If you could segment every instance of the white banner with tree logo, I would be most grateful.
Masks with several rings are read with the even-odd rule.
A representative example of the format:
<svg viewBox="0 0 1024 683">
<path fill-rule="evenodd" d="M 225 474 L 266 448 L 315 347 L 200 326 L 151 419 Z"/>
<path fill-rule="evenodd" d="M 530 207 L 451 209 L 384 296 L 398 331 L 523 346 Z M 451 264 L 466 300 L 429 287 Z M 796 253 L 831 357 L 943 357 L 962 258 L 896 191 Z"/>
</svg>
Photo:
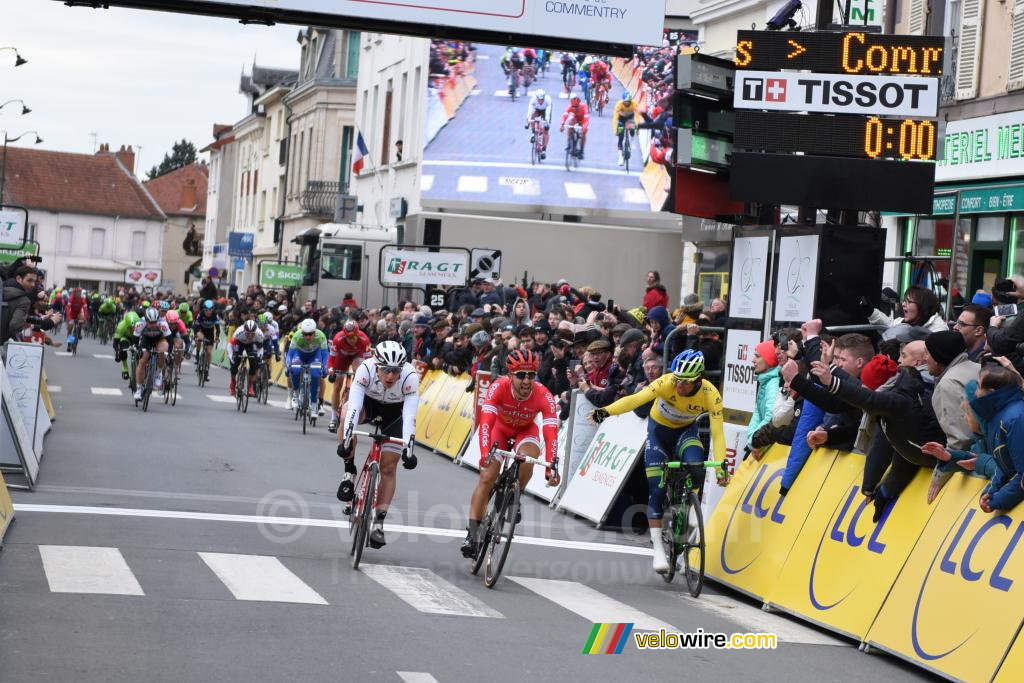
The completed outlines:
<svg viewBox="0 0 1024 683">
<path fill-rule="evenodd" d="M 467 280 L 469 255 L 467 252 L 430 252 L 385 248 L 382 253 L 382 266 L 381 279 L 385 284 L 396 285 L 465 285 Z"/>
</svg>

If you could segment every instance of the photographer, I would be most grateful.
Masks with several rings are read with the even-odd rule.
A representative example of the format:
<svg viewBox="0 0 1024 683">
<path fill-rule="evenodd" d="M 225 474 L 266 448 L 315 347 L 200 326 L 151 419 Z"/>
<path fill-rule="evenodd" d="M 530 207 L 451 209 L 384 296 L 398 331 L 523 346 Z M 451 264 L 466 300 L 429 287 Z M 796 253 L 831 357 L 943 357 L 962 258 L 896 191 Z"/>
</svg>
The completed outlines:
<svg viewBox="0 0 1024 683">
<path fill-rule="evenodd" d="M 31 315 L 32 307 L 37 295 L 36 290 L 38 276 L 36 267 L 23 263 L 13 271 L 13 278 L 4 281 L 3 294 L 4 307 L 2 320 L 0 320 L 0 343 L 5 343 L 10 339 L 19 335 L 23 328 L 31 324 L 42 330 L 52 329 L 56 323 L 53 318 L 39 318 Z"/>
<path fill-rule="evenodd" d="M 987 335 L 989 348 L 997 355 L 1011 357 L 1015 365 L 1020 366 L 1020 354 L 1017 346 L 1024 342 L 1024 316 L 1017 315 L 1017 308 L 1019 300 L 1024 297 L 1024 277 L 1016 275 L 1011 278 L 998 281 L 993 286 L 992 297 L 996 315 L 990 319 Z"/>
</svg>

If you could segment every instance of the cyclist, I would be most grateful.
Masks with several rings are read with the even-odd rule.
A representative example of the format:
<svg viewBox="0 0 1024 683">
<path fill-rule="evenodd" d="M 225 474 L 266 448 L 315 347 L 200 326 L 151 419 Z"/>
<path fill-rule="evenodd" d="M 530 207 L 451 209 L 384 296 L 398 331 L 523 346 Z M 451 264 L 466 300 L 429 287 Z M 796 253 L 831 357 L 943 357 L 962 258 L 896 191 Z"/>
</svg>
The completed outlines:
<svg viewBox="0 0 1024 683">
<path fill-rule="evenodd" d="M 92 292 L 88 297 L 88 310 L 89 330 L 91 334 L 95 335 L 98 331 L 97 325 L 99 321 L 98 312 L 99 307 L 102 302 L 101 295 L 97 292 Z"/>
<path fill-rule="evenodd" d="M 187 330 L 191 331 L 194 321 L 194 315 L 188 303 L 183 301 L 178 305 L 177 310 L 180 318 L 184 323 Z M 190 357 L 191 345 L 192 341 L 191 334 L 187 334 L 184 339 L 185 343 L 184 356 L 186 359 Z"/>
<path fill-rule="evenodd" d="M 205 351 L 207 358 L 207 368 L 209 367 L 212 356 L 212 349 L 219 340 L 220 336 L 221 322 L 216 313 L 215 306 L 212 300 L 205 300 L 198 316 L 194 321 L 192 326 L 197 341 L 204 340 L 208 342 Z M 208 368 L 207 370 L 203 381 L 209 381 L 209 374 Z"/>
<path fill-rule="evenodd" d="M 609 416 L 622 414 L 654 401 L 648 420 L 648 435 L 644 458 L 648 484 L 648 519 L 654 551 L 653 569 L 659 573 L 666 573 L 669 568 L 661 536 L 662 519 L 665 501 L 665 490 L 663 481 L 664 467 L 667 460 L 681 458 L 684 463 L 689 463 L 691 477 L 698 486 L 703 482 L 706 456 L 703 445 L 699 438 L 697 420 L 705 412 L 710 414 L 712 444 L 715 460 L 725 460 L 726 452 L 723 428 L 722 398 L 717 389 L 703 377 L 705 356 L 699 351 L 685 350 L 672 361 L 671 370 L 638 392 L 620 399 L 606 407 L 592 412 L 592 419 L 599 423 Z"/>
<path fill-rule="evenodd" d="M 595 103 L 598 92 L 603 88 L 605 93 L 610 92 L 612 85 L 612 79 L 608 64 L 607 62 L 601 59 L 595 59 L 589 66 L 590 81 L 595 93 Z"/>
<path fill-rule="evenodd" d="M 72 291 L 65 305 L 65 319 L 67 323 L 69 334 L 74 334 L 76 339 L 80 339 L 84 330 L 82 328 L 88 319 L 88 301 L 83 294 L 81 289 L 76 287 Z M 76 324 L 80 328 L 76 334 L 75 330 Z"/>
<path fill-rule="evenodd" d="M 333 385 L 331 401 L 332 417 L 327 430 L 333 434 L 337 431 L 340 420 L 339 409 L 340 405 L 341 383 L 335 381 L 337 373 L 344 373 L 358 369 L 364 359 L 370 356 L 370 347 L 371 343 L 369 337 L 359 329 L 357 323 L 353 320 L 347 320 L 343 325 L 341 330 L 332 339 L 329 351 L 329 380 Z"/>
<path fill-rule="evenodd" d="M 319 360 L 321 368 L 310 367 L 310 411 L 316 410 L 318 415 L 323 415 L 323 407 L 319 400 L 320 383 L 322 370 L 328 363 L 328 341 L 323 332 L 317 328 L 316 322 L 310 318 L 302 321 L 298 329 L 291 338 L 286 359 L 291 388 L 286 407 L 290 411 L 298 401 L 299 382 L 302 366 Z"/>
<path fill-rule="evenodd" d="M 165 357 L 171 332 L 166 322 L 161 318 L 158 310 L 151 307 L 145 310 L 144 318 L 136 324 L 133 333 L 137 344 L 141 351 L 140 359 L 136 369 L 136 391 L 134 397 L 136 401 L 141 401 L 146 372 L 151 353 L 155 350 L 158 366 L 161 372 L 165 365 Z M 163 387 L 162 373 L 157 372 L 153 389 L 160 391 Z"/>
<path fill-rule="evenodd" d="M 583 94 L 583 100 L 589 104 L 592 102 L 591 97 L 591 84 L 592 86 L 590 71 L 587 67 L 581 66 L 578 71 L 576 79 L 577 84 L 580 88 Z"/>
<path fill-rule="evenodd" d="M 249 380 L 248 393 L 249 397 L 254 397 L 253 381 L 256 372 L 257 364 L 253 359 L 257 361 L 263 357 L 263 351 L 264 337 L 254 320 L 246 320 L 235 332 L 228 346 L 228 357 L 231 364 L 230 368 L 229 395 L 234 395 L 236 387 L 236 374 L 245 356 L 249 358 L 248 367 Z"/>
<path fill-rule="evenodd" d="M 415 469 L 417 460 L 411 449 L 415 437 L 416 419 L 419 397 L 419 374 L 408 361 L 405 350 L 399 342 L 385 340 L 374 347 L 371 357 L 359 366 L 355 373 L 348 401 L 344 407 L 344 427 L 339 432 L 338 455 L 344 459 L 345 474 L 339 486 L 337 498 L 346 504 L 353 500 L 356 471 L 354 459 L 356 440 L 353 432 L 358 424 L 376 419 L 381 420 L 381 431 L 392 438 L 401 439 L 405 447 L 389 443 L 382 445 L 380 469 L 381 477 L 378 490 L 374 522 L 369 538 L 369 545 L 377 550 L 385 545 L 383 524 L 395 492 L 397 463 L 400 457 L 406 469 Z"/>
<path fill-rule="evenodd" d="M 564 132 L 567 121 L 571 114 L 576 124 L 581 125 L 581 136 L 578 154 L 578 159 L 583 160 L 589 125 L 589 110 L 586 103 L 580 99 L 579 92 L 573 91 L 570 95 L 570 103 L 563 115 L 560 128 L 560 132 Z"/>
<path fill-rule="evenodd" d="M 524 64 L 522 53 L 518 49 L 509 47 L 502 58 L 500 65 L 505 75 L 511 77 L 513 72 L 517 72 L 521 75 Z M 514 83 L 518 87 L 518 75 Z M 510 81 L 510 89 L 514 82 Z"/>
<path fill-rule="evenodd" d="M 559 484 L 557 454 L 558 410 L 553 396 L 547 388 L 535 381 L 540 358 L 530 350 L 517 349 L 511 352 L 506 361 L 509 373 L 490 384 L 481 412 L 480 437 L 481 468 L 478 482 L 471 499 L 467 536 L 460 550 L 464 557 L 471 558 L 477 553 L 479 524 L 485 513 L 486 506 L 501 469 L 500 459 L 496 458 L 485 468 L 483 459 L 489 454 L 492 443 L 503 449 L 512 441 L 514 453 L 535 458 L 540 457 L 541 444 L 535 417 L 539 412 L 542 417 L 542 428 L 545 444 L 548 483 L 552 486 Z M 533 465 L 524 463 L 519 472 L 519 486 L 523 490 L 532 477 Z"/>
<path fill-rule="evenodd" d="M 186 341 L 188 337 L 188 329 L 178 314 L 177 310 L 169 310 L 165 316 L 165 320 L 171 332 L 170 341 L 175 351 L 173 358 L 176 379 L 180 379 L 180 371 L 182 359 L 182 353 L 186 345 Z"/>
<path fill-rule="evenodd" d="M 529 130 L 534 120 L 539 119 L 543 125 L 543 150 L 540 156 L 541 160 L 546 157 L 546 150 L 549 142 L 550 132 L 551 113 L 553 108 L 551 100 L 547 96 L 543 89 L 538 89 L 529 102 L 526 124 L 525 128 Z"/>
<path fill-rule="evenodd" d="M 567 52 L 563 52 L 560 58 L 560 62 L 561 66 L 563 83 L 566 93 L 570 92 L 574 84 L 574 77 L 578 67 L 574 55 Z"/>
<path fill-rule="evenodd" d="M 97 316 L 99 320 L 99 325 L 110 324 L 112 330 L 115 318 L 117 314 L 118 310 L 113 298 L 108 296 L 104 298 L 97 308 Z"/>
<path fill-rule="evenodd" d="M 280 332 L 278 323 L 276 322 L 272 313 L 268 312 L 262 312 L 257 317 L 257 321 L 265 337 L 264 354 L 267 357 L 273 356 L 279 363 L 281 360 L 281 353 L 279 345 Z"/>
<path fill-rule="evenodd" d="M 613 130 L 617 136 L 618 140 L 617 144 L 619 153 L 618 166 L 624 166 L 623 148 L 626 131 L 626 121 L 634 121 L 639 112 L 639 105 L 632 99 L 632 95 L 627 91 L 624 91 L 620 102 L 616 104 L 612 120 Z M 635 135 L 635 128 L 632 134 Z"/>
<path fill-rule="evenodd" d="M 134 346 L 134 330 L 140 319 L 137 313 L 133 311 L 128 311 L 118 323 L 113 333 L 113 346 L 115 353 L 115 360 L 120 362 L 122 371 L 122 380 L 129 380 L 128 354 L 128 349 Z"/>
</svg>

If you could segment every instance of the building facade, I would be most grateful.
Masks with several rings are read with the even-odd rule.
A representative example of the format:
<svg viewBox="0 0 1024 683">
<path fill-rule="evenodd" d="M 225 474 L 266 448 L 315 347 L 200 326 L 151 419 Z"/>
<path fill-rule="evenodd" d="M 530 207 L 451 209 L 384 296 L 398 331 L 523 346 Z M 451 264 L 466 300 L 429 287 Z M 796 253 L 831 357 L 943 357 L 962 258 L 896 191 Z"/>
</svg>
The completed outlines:
<svg viewBox="0 0 1024 683">
<path fill-rule="evenodd" d="M 208 189 L 208 166 L 204 163 L 193 163 L 148 181 L 144 185 L 167 217 L 164 229 L 162 255 L 163 285 L 176 293 L 184 294 L 198 288 L 206 220 Z"/>
</svg>

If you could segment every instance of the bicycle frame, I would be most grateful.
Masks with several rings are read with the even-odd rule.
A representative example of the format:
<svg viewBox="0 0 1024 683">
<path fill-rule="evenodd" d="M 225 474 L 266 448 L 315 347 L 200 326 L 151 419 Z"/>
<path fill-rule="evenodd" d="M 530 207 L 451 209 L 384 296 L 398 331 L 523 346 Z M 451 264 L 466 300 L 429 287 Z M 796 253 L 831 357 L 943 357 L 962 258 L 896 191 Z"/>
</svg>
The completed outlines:
<svg viewBox="0 0 1024 683">
<path fill-rule="evenodd" d="M 376 432 L 372 434 L 364 431 L 353 430 L 353 436 L 365 436 L 373 441 L 370 452 L 364 462 L 356 481 L 355 496 L 349 509 L 349 527 L 353 540 L 351 551 L 353 568 L 357 569 L 361 558 L 363 549 L 368 542 L 370 518 L 376 507 L 379 486 L 380 466 L 383 444 L 392 443 L 406 447 L 405 442 L 381 433 L 378 423 Z"/>
</svg>

